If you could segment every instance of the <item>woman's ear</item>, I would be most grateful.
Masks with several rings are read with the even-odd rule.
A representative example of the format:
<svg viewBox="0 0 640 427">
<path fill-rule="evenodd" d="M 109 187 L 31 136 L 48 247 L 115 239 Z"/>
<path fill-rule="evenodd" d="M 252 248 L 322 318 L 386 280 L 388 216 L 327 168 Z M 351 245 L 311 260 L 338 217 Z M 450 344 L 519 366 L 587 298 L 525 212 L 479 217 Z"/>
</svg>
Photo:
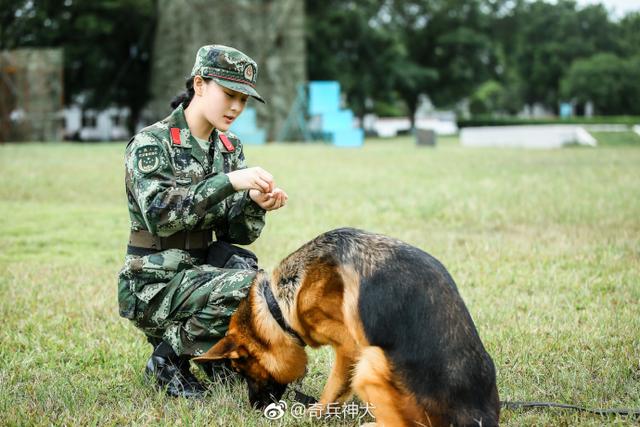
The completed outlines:
<svg viewBox="0 0 640 427">
<path fill-rule="evenodd" d="M 201 76 L 198 75 L 194 77 L 193 84 L 194 91 L 196 96 L 202 96 L 204 93 L 206 82 Z"/>
</svg>

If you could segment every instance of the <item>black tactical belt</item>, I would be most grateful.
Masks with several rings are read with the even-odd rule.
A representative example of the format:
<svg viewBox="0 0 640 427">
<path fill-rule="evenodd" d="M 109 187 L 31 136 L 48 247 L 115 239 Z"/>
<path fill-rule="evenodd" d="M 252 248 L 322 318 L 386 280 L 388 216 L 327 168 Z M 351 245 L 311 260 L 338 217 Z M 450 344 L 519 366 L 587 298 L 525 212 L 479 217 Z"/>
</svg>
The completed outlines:
<svg viewBox="0 0 640 427">
<path fill-rule="evenodd" d="M 151 249 L 158 251 L 169 249 L 194 250 L 206 250 L 213 239 L 212 229 L 192 231 L 182 231 L 166 237 L 155 236 L 146 230 L 131 230 L 128 245 L 137 248 Z"/>
</svg>

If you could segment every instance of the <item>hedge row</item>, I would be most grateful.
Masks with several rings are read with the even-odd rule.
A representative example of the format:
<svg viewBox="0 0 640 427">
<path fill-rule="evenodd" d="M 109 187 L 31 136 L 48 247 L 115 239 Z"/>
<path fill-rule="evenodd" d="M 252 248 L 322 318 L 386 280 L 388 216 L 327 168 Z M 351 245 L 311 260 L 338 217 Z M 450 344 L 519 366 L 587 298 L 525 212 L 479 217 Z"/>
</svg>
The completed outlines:
<svg viewBox="0 0 640 427">
<path fill-rule="evenodd" d="M 640 125 L 640 116 L 597 116 L 593 117 L 551 118 L 536 119 L 516 118 L 509 118 L 481 117 L 469 119 L 461 119 L 457 121 L 458 128 L 470 127 L 493 126 L 528 125 L 557 124 L 579 124 L 586 125 L 609 124 L 619 124 L 631 126 L 636 125 Z"/>
</svg>

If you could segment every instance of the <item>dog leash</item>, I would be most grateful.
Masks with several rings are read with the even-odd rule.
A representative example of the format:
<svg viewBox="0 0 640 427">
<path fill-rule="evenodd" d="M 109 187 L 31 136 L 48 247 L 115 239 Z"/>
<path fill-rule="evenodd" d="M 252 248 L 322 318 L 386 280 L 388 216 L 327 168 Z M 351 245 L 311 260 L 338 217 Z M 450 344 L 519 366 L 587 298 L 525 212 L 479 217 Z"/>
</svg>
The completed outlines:
<svg viewBox="0 0 640 427">
<path fill-rule="evenodd" d="M 310 405 L 318 402 L 318 399 L 312 396 L 306 394 L 301 391 L 302 387 L 302 383 L 308 372 L 306 367 L 304 375 L 297 380 L 290 384 L 290 389 L 288 393 L 290 398 L 291 399 L 306 406 L 306 405 Z"/>
<path fill-rule="evenodd" d="M 292 388 L 291 391 L 292 394 L 291 399 L 304 405 L 309 405 L 317 403 L 319 401 L 314 397 L 306 394 L 301 391 L 297 388 Z"/>
<path fill-rule="evenodd" d="M 546 408 L 569 409 L 581 412 L 587 412 L 601 416 L 616 415 L 628 416 L 638 418 L 640 418 L 640 410 L 625 408 L 589 408 L 581 406 L 551 402 L 536 402 L 514 401 L 502 401 L 500 403 L 503 408 L 509 410 L 513 410 L 531 408 Z"/>
</svg>

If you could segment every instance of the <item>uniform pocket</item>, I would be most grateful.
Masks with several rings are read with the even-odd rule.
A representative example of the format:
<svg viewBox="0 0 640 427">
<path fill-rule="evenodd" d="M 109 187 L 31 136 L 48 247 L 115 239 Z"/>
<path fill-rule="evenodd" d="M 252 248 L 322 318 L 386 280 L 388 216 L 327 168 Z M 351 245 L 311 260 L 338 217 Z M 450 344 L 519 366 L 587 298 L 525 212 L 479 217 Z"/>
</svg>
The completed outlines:
<svg viewBox="0 0 640 427">
<path fill-rule="evenodd" d="M 194 261 L 188 252 L 176 249 L 171 249 L 149 255 L 143 256 L 127 256 L 124 271 L 124 275 L 130 279 L 130 291 L 138 298 L 143 301 L 148 303 L 153 297 L 166 287 L 168 282 L 179 274 L 184 270 L 194 267 Z"/>
<path fill-rule="evenodd" d="M 137 299 L 135 295 L 131 290 L 131 280 L 122 274 L 120 274 L 118 280 L 118 294 L 119 312 L 120 316 L 129 319 L 134 319 L 136 307 Z"/>
</svg>

